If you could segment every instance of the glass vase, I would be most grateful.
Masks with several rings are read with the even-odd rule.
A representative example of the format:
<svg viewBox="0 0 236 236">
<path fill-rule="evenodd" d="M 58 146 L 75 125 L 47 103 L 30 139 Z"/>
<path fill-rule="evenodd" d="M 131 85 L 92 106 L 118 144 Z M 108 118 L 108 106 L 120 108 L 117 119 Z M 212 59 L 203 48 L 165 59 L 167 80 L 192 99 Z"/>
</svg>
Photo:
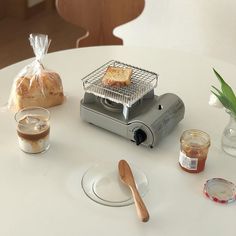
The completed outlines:
<svg viewBox="0 0 236 236">
<path fill-rule="evenodd" d="M 223 132 L 222 137 L 222 149 L 228 154 L 232 156 L 236 157 L 236 116 L 231 113 L 229 113 L 230 117 L 229 121 Z"/>
</svg>

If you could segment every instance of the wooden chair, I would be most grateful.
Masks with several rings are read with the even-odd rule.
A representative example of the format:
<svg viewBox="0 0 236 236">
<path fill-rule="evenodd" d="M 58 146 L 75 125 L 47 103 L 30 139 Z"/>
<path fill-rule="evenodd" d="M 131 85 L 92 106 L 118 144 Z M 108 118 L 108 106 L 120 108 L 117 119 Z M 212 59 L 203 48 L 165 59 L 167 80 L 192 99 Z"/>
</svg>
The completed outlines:
<svg viewBox="0 0 236 236">
<path fill-rule="evenodd" d="M 145 4 L 145 0 L 56 0 L 56 9 L 60 16 L 70 23 L 74 24 L 86 30 L 86 34 L 82 37 L 77 40 L 76 46 L 79 47 L 91 46 L 108 45 L 123 45 L 123 40 L 113 35 L 113 29 L 118 26 L 128 22 L 134 19 L 139 16 L 142 12 Z"/>
</svg>

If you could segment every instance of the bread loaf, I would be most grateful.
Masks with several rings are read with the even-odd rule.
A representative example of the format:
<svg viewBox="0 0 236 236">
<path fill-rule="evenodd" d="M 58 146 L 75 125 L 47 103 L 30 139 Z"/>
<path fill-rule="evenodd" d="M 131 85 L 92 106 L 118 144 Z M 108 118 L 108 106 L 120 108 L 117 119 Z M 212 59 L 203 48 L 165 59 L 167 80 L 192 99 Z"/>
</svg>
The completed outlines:
<svg viewBox="0 0 236 236">
<path fill-rule="evenodd" d="M 105 86 L 118 87 L 122 87 L 130 85 L 131 83 L 132 69 L 130 68 L 123 68 L 119 67 L 109 66 L 106 71 L 103 78 L 102 77 L 102 82 Z"/>
<path fill-rule="evenodd" d="M 62 83 L 60 77 L 57 73 L 45 71 L 38 75 L 34 75 L 31 77 L 26 77 L 26 76 L 18 78 L 16 82 L 16 88 L 15 93 L 13 98 L 14 102 L 15 109 L 18 110 L 27 107 L 34 106 L 38 106 L 46 108 L 61 104 L 63 103 L 64 97 Z"/>
</svg>

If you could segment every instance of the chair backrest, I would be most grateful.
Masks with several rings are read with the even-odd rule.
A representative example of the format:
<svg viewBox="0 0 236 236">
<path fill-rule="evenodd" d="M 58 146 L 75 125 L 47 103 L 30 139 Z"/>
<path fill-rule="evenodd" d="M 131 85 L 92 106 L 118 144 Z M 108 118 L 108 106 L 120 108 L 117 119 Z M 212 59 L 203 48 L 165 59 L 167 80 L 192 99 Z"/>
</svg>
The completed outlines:
<svg viewBox="0 0 236 236">
<path fill-rule="evenodd" d="M 56 8 L 59 15 L 67 21 L 80 27 L 86 30 L 87 32 L 82 38 L 78 39 L 77 43 L 77 47 L 91 46 L 104 45 L 123 45 L 123 40 L 113 35 L 113 29 L 118 26 L 122 24 L 126 23 L 134 19 L 139 16 L 142 12 L 145 4 L 145 0 L 56 0 Z"/>
</svg>

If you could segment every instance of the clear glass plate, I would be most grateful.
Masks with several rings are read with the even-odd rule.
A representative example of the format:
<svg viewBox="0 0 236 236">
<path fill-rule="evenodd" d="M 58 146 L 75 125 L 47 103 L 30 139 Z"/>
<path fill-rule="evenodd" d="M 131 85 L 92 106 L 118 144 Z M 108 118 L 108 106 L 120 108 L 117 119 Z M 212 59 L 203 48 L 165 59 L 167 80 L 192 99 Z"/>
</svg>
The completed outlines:
<svg viewBox="0 0 236 236">
<path fill-rule="evenodd" d="M 119 175 L 118 168 L 118 162 L 116 163 L 103 163 L 95 165 L 88 169 L 85 173 L 82 178 L 81 184 L 83 189 L 85 193 L 89 198 L 97 203 L 108 206 L 117 207 L 125 206 L 133 204 L 133 198 L 130 190 L 128 186 L 121 182 Z M 148 189 L 148 181 L 145 174 L 134 166 L 130 165 L 134 176 L 137 188 L 139 192 L 142 197 L 147 193 Z"/>
</svg>

